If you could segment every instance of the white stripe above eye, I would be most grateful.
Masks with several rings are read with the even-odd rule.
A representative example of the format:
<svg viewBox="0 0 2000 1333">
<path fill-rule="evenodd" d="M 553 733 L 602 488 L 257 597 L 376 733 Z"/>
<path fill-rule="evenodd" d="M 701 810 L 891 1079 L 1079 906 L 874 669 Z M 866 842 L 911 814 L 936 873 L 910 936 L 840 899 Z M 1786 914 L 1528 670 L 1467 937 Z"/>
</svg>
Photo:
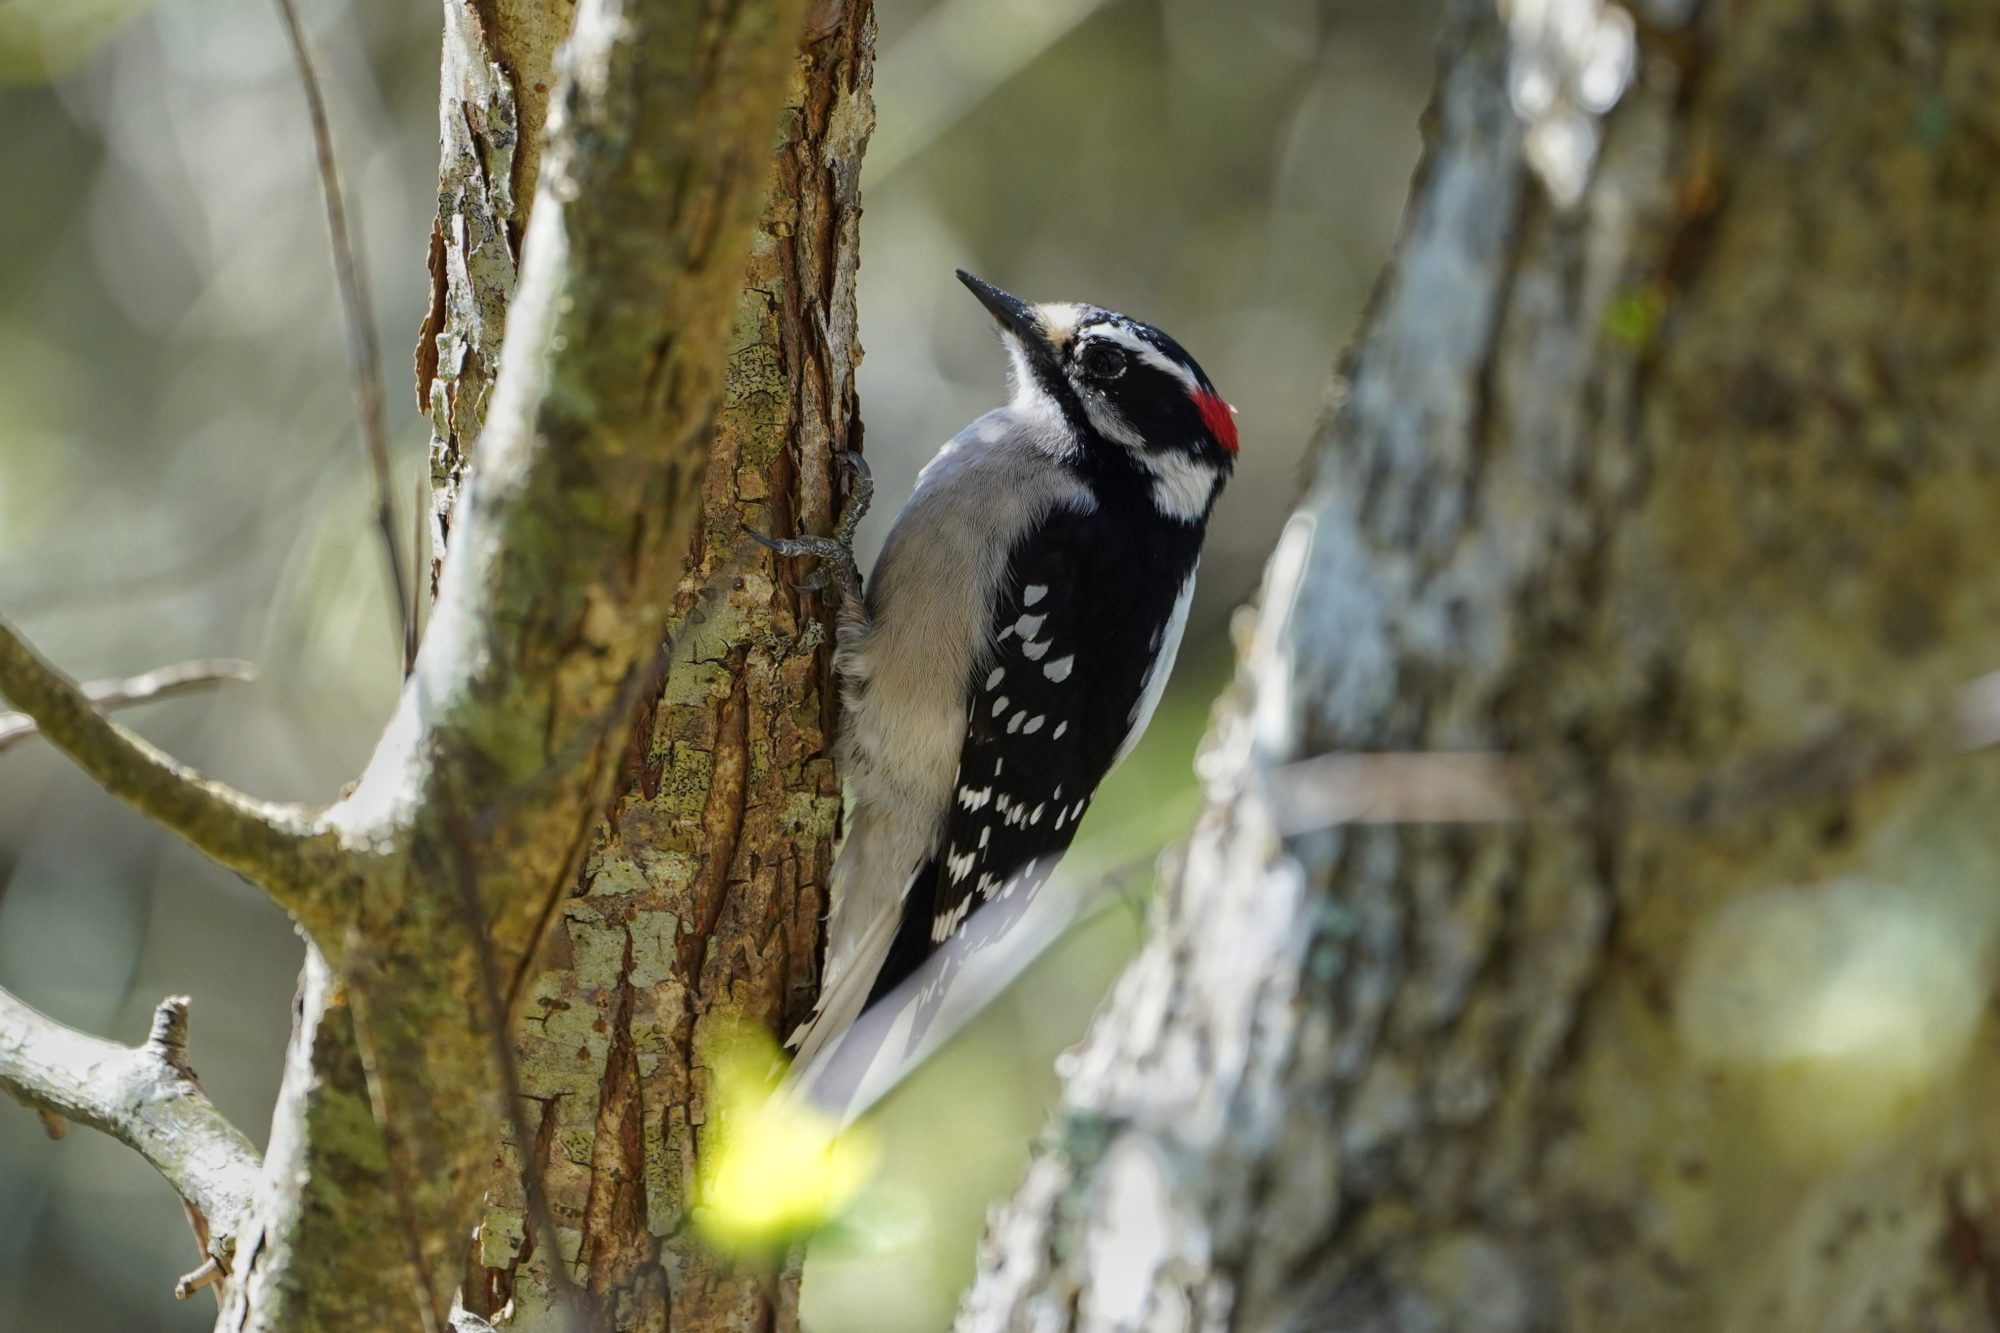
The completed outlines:
<svg viewBox="0 0 2000 1333">
<path fill-rule="evenodd" d="M 1116 324 L 1107 323 L 1092 326 L 1085 335 L 1085 341 L 1101 338 L 1125 349 L 1152 367 L 1176 377 L 1186 388 L 1192 390 L 1197 386 L 1194 375 L 1188 368 L 1169 357 L 1152 344 L 1131 331 Z"/>
</svg>

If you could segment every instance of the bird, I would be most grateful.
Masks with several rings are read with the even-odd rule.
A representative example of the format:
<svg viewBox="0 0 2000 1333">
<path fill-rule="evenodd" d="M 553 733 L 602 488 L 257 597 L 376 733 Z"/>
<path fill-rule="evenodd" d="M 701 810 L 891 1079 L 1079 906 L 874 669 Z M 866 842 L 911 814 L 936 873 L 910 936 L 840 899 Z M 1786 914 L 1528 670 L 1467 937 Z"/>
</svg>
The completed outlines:
<svg viewBox="0 0 2000 1333">
<path fill-rule="evenodd" d="M 960 269 L 956 275 L 993 317 L 1008 358 L 1011 399 L 963 428 L 927 463 L 892 525 L 864 587 L 852 554 L 853 532 L 874 491 L 864 462 L 849 453 L 857 483 L 833 537 L 753 537 L 783 556 L 821 559 L 806 587 L 839 586 L 834 664 L 843 702 L 834 750 L 850 796 L 846 835 L 835 859 L 820 995 L 812 1016 L 792 1034 L 794 1079 L 809 1080 L 866 1013 L 875 1018 L 926 967 L 936 972 L 899 1006 L 917 1009 L 916 1033 L 936 1010 L 956 956 L 1002 938 L 1068 849 L 1099 785 L 1140 739 L 1162 695 L 1184 632 L 1208 522 L 1238 455 L 1235 413 L 1188 351 L 1158 328 L 1091 303 L 1028 303 Z M 853 1078 L 827 1083 L 853 1092 Z"/>
</svg>

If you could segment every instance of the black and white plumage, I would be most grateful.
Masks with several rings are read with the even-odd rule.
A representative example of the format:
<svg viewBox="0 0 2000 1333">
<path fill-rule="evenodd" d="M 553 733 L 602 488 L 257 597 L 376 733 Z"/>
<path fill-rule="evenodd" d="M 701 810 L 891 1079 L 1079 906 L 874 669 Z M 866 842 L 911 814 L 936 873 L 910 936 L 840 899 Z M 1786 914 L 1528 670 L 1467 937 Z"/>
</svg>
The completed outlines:
<svg viewBox="0 0 2000 1333">
<path fill-rule="evenodd" d="M 893 993 L 943 950 L 975 947 L 1005 932 L 1069 846 L 1100 782 L 1140 737 L 1166 683 L 1185 623 L 1209 512 L 1232 466 L 1237 444 L 1232 412 L 1188 353 L 1159 330 L 1090 304 L 1029 305 L 961 272 L 959 277 L 996 317 L 1012 363 L 1013 400 L 957 434 L 927 466 L 887 538 L 864 599 L 848 591 L 836 659 L 845 705 L 838 750 L 852 795 L 847 838 L 838 858 L 820 1005 L 794 1038 L 800 1071 L 809 1071 L 868 1008 Z M 950 974 L 950 958 L 912 997 L 919 1025 Z"/>
</svg>

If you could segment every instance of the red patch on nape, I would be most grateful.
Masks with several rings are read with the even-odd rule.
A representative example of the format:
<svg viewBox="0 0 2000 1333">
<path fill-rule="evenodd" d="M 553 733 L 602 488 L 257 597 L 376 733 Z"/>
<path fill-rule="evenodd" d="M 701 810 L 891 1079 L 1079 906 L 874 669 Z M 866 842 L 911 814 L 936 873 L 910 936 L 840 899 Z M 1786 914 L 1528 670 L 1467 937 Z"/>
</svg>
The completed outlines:
<svg viewBox="0 0 2000 1333">
<path fill-rule="evenodd" d="M 1191 395 L 1210 434 L 1232 456 L 1238 452 L 1238 435 L 1233 408 L 1216 394 L 1196 388 Z"/>
</svg>

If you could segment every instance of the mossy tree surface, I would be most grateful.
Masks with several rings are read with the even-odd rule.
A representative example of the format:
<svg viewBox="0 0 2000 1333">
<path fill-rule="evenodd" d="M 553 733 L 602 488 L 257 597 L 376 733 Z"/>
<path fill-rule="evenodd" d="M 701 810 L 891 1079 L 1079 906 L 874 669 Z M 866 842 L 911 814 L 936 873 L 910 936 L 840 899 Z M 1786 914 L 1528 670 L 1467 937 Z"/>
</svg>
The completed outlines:
<svg viewBox="0 0 2000 1333">
<path fill-rule="evenodd" d="M 605 821 L 592 833 L 581 871 L 558 909 L 542 971 L 520 993 L 515 1041 L 531 1139 L 526 1155 L 509 1135 L 489 1181 L 487 1210 L 467 1268 L 467 1306 L 480 1315 L 508 1310 L 511 1329 L 565 1328 L 578 1300 L 589 1326 L 621 1330 L 795 1327 L 796 1280 L 736 1265 L 705 1250 L 687 1221 L 709 1120 L 703 1056 L 710 1038 L 742 1020 L 779 1030 L 809 1009 L 839 788 L 830 763 L 829 606 L 791 590 L 790 577 L 740 531 L 745 519 L 778 531 L 826 527 L 841 483 L 834 454 L 861 441 L 853 387 L 860 161 L 872 124 L 873 12 L 867 0 L 813 5 L 795 65 L 727 344 L 722 403 L 708 445 L 698 528 L 674 597 L 665 683 L 644 702 L 629 738 Z M 452 353 L 503 330 L 512 275 L 459 262 L 440 269 L 447 284 L 470 278 L 433 307 L 430 401 L 442 411 L 434 474 L 438 512 L 446 516 L 465 461 L 449 429 L 454 405 L 486 402 L 491 359 Z M 570 1292 L 559 1291 L 529 1198 L 528 1171 L 544 1184 Z M 460 212 L 478 189 L 442 190 L 439 236 L 469 234 Z M 447 124 L 444 177 L 455 173 L 450 127 L 460 96 L 447 59 L 441 119 Z M 508 152 L 531 151 L 536 135 L 524 126 Z M 491 176 L 459 168 L 457 178 L 482 187 Z M 505 51 L 489 45 L 487 60 L 508 69 Z M 457 365 L 448 394 L 437 366 Z"/>
<path fill-rule="evenodd" d="M 1138 959 L 1075 1060 L 1053 1135 L 993 1232 L 960 1329 L 1737 1330 L 1992 1329 L 2000 1243 L 2000 1073 L 1989 1010 L 2000 909 L 2000 764 L 1957 719 L 1964 688 L 2000 663 L 2000 369 L 1994 221 L 2000 201 L 2000 16 L 1981 0 L 1908 7 L 1883 0 L 1519 5 L 1458 2 L 1407 227 L 1317 444 L 1308 492 L 1273 561 L 1235 696 L 1211 741 L 1211 800 Z M 1387 750 L 1511 755 L 1513 818 L 1458 826 L 1341 824 L 1356 795 L 1320 757 Z"/>
<path fill-rule="evenodd" d="M 466 485 L 455 507 L 435 611 L 397 714 L 357 788 L 320 821 L 343 851 L 342 873 L 298 910 L 314 944 L 252 1231 L 244 1236 L 222 1319 L 231 1328 L 438 1328 L 449 1317 L 502 1133 L 505 1082 L 495 1036 L 518 1010 L 619 773 L 627 719 L 651 684 L 684 559 L 699 525 L 708 448 L 723 389 L 727 341 L 771 141 L 806 8 L 797 0 L 715 5 L 585 0 L 557 67 L 544 152 L 511 145 L 512 164 L 488 172 L 489 192 L 524 162 L 536 161 L 534 217 L 523 232 L 505 345 L 451 367 L 494 373 Z M 491 244 L 517 232 L 504 217 Z M 453 383 L 456 411 L 474 400 Z"/>
</svg>

